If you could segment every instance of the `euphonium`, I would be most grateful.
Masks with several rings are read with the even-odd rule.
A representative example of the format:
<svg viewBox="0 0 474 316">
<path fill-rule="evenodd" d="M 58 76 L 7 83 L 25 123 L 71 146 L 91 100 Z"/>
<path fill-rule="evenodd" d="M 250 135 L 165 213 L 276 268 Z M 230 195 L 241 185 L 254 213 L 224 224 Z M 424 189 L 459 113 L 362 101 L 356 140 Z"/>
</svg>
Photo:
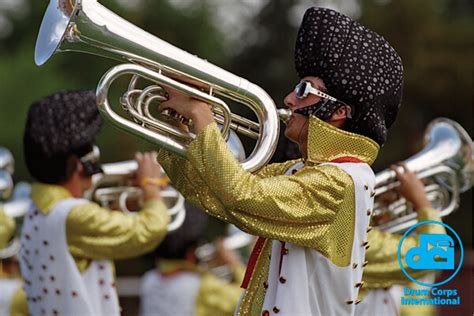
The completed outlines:
<svg viewBox="0 0 474 316">
<path fill-rule="evenodd" d="M 164 101 L 166 97 L 163 87 L 173 88 L 212 105 L 216 121 L 222 125 L 222 135 L 227 138 L 230 128 L 245 136 L 257 138 L 254 150 L 242 163 L 243 168 L 250 171 L 256 171 L 267 163 L 273 155 L 279 135 L 279 123 L 278 114 L 274 102 L 263 89 L 252 83 L 182 50 L 144 31 L 113 13 L 94 0 L 51 0 L 42 22 L 36 45 L 35 60 L 38 65 L 45 63 L 55 52 L 74 51 L 90 53 L 107 57 L 128 63 L 111 68 L 102 78 L 97 88 L 98 107 L 103 117 L 121 129 L 152 142 L 161 147 L 184 157 L 188 144 L 195 136 L 161 120 L 151 114 L 150 104 Z M 132 75 L 128 90 L 122 95 L 121 104 L 125 111 L 132 116 L 133 121 L 125 119 L 112 110 L 108 98 L 109 89 L 112 83 L 122 75 Z M 227 104 L 220 98 L 225 98 L 249 107 L 256 115 L 258 123 L 231 113 Z M 144 88 L 139 88 L 137 82 L 139 78 L 148 80 L 151 84 Z M 197 89 L 181 82 L 195 82 L 202 90 Z M 280 110 L 283 117 L 288 115 L 287 110 Z"/>
<path fill-rule="evenodd" d="M 440 218 L 446 216 L 453 212 L 459 205 L 459 194 L 472 188 L 474 176 L 474 153 L 472 139 L 468 134 L 458 123 L 446 118 L 439 118 L 432 121 L 428 126 L 425 132 L 425 147 L 418 153 L 404 161 L 408 168 L 417 174 L 419 179 L 423 179 L 426 184 L 426 193 L 434 208 L 439 211 Z M 403 198 L 386 205 L 379 201 L 383 194 L 396 188 L 399 184 L 396 180 L 396 175 L 393 170 L 387 169 L 376 174 L 375 201 L 372 224 L 380 229 L 389 232 L 400 232 L 405 230 L 416 223 L 417 214 Z"/>
<path fill-rule="evenodd" d="M 138 163 L 133 160 L 121 162 L 102 164 L 103 173 L 92 176 L 92 188 L 86 194 L 87 198 L 100 204 L 101 206 L 131 214 L 133 213 L 130 209 L 130 203 L 134 208 L 138 208 L 143 202 L 143 190 L 136 186 L 132 186 L 131 183 L 138 168 Z M 168 186 L 160 192 L 160 194 L 168 208 L 168 212 L 172 219 L 171 223 L 168 226 L 168 231 L 173 231 L 180 227 L 184 221 L 185 217 L 184 198 L 182 195 L 170 186 Z"/>
</svg>

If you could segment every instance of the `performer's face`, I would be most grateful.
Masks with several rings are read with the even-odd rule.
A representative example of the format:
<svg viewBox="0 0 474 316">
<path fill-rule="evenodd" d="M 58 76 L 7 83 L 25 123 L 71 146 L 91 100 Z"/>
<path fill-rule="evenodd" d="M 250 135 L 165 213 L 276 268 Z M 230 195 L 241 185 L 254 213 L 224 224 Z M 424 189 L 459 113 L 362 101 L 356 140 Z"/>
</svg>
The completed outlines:
<svg viewBox="0 0 474 316">
<path fill-rule="evenodd" d="M 306 116 L 293 112 L 297 109 L 312 105 L 320 101 L 320 97 L 313 94 L 309 94 L 303 99 L 299 99 L 297 98 L 294 90 L 293 90 L 285 97 L 284 102 L 287 107 L 293 111 L 292 115 L 286 126 L 285 135 L 287 138 L 301 146 L 306 144 L 307 140 L 309 120 Z M 319 77 L 308 76 L 303 78 L 305 80 L 311 82 L 312 86 L 320 90 L 324 90 L 324 83 Z"/>
</svg>

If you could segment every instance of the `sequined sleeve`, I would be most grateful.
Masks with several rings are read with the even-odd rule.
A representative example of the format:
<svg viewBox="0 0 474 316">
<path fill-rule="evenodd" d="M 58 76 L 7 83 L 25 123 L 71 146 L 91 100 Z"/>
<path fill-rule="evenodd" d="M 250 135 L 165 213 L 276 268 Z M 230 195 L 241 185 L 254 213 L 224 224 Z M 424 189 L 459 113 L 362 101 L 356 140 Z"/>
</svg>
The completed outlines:
<svg viewBox="0 0 474 316">
<path fill-rule="evenodd" d="M 344 200 L 354 202 L 354 193 L 352 179 L 341 169 L 332 165 L 305 167 L 293 176 L 274 176 L 263 178 L 252 174 L 243 170 L 228 149 L 215 123 L 212 123 L 203 130 L 191 144 L 187 152 L 188 163 L 178 170 L 169 170 L 170 164 L 160 162 L 178 189 L 188 198 L 199 199 L 201 206 L 211 214 L 232 223 L 250 234 L 294 243 L 303 246 L 321 250 L 325 253 L 328 249 L 327 240 L 336 216 Z M 194 189 L 188 184 L 205 187 L 206 191 L 188 195 Z M 353 219 L 348 213 L 346 224 L 353 227 Z M 347 235 L 351 235 L 352 229 L 347 229 Z M 187 183 L 180 180 L 187 178 Z"/>
<path fill-rule="evenodd" d="M 30 315 L 28 308 L 28 304 L 27 302 L 26 295 L 22 287 L 20 286 L 15 292 L 13 296 L 12 301 L 10 305 L 9 315 L 12 316 L 26 316 Z"/>
<path fill-rule="evenodd" d="M 366 253 L 366 259 L 368 263 L 364 270 L 363 278 L 366 288 L 385 288 L 397 284 L 406 284 L 411 282 L 406 276 L 401 269 L 398 260 L 398 247 L 402 235 L 387 233 L 374 229 L 368 233 L 368 239 L 370 247 Z M 430 224 L 417 227 L 417 233 L 422 234 L 445 234 L 446 231 L 442 225 Z M 426 208 L 417 211 L 418 215 L 418 221 L 432 220 L 441 221 L 436 210 Z M 419 236 L 407 236 L 404 241 L 401 250 L 401 256 L 404 257 L 409 249 L 418 245 Z M 417 278 L 433 273 L 433 270 L 411 270 L 405 264 L 405 268 L 412 277 Z"/>
<path fill-rule="evenodd" d="M 167 227 L 170 220 L 166 207 L 161 201 L 148 201 L 142 210 L 133 215 L 127 215 L 121 212 L 108 210 L 101 207 L 94 203 L 83 204 L 73 208 L 68 216 L 66 226 L 67 240 L 71 254 L 76 258 L 105 259 L 118 259 L 134 257 L 148 252 L 153 250 L 165 236 Z"/>
<path fill-rule="evenodd" d="M 0 207 L 0 249 L 5 247 L 12 236 L 15 230 L 15 223 L 13 219 L 6 215 L 1 206 Z"/>
<path fill-rule="evenodd" d="M 214 216 L 229 223 L 230 219 L 223 209 L 223 206 L 213 193 L 206 182 L 202 180 L 198 172 L 189 161 L 164 150 L 160 150 L 158 156 L 158 160 L 160 164 L 166 172 L 167 176 L 171 179 L 173 187 L 177 189 L 188 201 L 202 209 L 206 210 Z M 264 178 L 282 174 L 293 164 L 297 162 L 296 160 L 283 163 L 276 163 L 266 166 L 257 172 L 257 176 Z"/>
</svg>

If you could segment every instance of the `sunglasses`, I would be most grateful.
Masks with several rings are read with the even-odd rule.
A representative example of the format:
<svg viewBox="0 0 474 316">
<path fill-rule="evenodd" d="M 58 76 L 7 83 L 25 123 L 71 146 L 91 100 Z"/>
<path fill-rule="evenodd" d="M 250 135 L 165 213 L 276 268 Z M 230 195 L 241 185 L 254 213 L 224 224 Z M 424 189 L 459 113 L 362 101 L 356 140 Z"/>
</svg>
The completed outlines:
<svg viewBox="0 0 474 316">
<path fill-rule="evenodd" d="M 340 106 L 347 105 L 346 103 L 335 98 L 327 94 L 312 86 L 311 82 L 305 80 L 301 80 L 296 86 L 294 90 L 297 99 L 302 99 L 307 98 L 308 94 L 312 94 L 318 96 L 322 99 L 315 105 L 318 105 L 315 113 L 323 108 L 323 107 L 332 103 Z M 349 106 L 350 110 L 347 115 L 348 118 L 352 118 L 353 107 Z"/>
<path fill-rule="evenodd" d="M 325 99 L 332 101 L 338 101 L 337 99 L 315 88 L 311 85 L 311 82 L 305 80 L 301 80 L 296 86 L 294 90 L 297 98 L 302 99 L 306 98 L 309 94 L 313 94 L 322 98 Z"/>
</svg>

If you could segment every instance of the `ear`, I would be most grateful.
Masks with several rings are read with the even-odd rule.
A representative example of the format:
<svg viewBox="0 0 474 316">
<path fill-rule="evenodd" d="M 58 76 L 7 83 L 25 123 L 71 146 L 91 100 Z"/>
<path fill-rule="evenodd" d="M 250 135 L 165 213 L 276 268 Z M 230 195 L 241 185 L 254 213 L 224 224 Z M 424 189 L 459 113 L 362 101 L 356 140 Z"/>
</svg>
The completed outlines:
<svg viewBox="0 0 474 316">
<path fill-rule="evenodd" d="M 341 120 L 350 117 L 350 114 L 351 110 L 349 106 L 343 105 L 344 106 L 340 106 L 333 114 L 331 118 L 331 119 L 336 120 Z"/>
<path fill-rule="evenodd" d="M 343 105 L 336 110 L 327 121 L 327 122 L 336 127 L 341 128 L 344 124 L 348 118 L 351 118 L 351 110 L 350 106 L 344 105 Z"/>
<path fill-rule="evenodd" d="M 84 168 L 82 164 L 79 160 L 76 160 L 76 172 L 80 175 L 82 176 L 84 171 Z"/>
</svg>

